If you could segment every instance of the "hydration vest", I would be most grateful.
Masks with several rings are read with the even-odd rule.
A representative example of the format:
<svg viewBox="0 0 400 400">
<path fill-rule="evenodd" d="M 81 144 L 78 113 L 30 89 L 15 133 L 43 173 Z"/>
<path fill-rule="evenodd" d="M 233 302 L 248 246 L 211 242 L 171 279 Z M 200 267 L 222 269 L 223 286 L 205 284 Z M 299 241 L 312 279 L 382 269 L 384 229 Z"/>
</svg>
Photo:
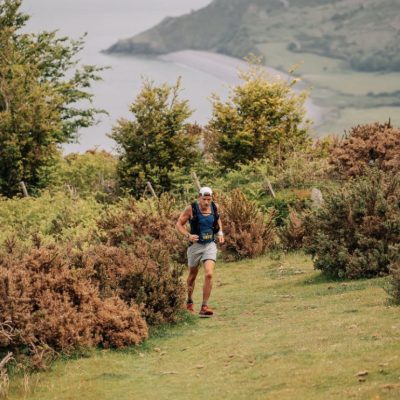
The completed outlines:
<svg viewBox="0 0 400 400">
<path fill-rule="evenodd" d="M 196 235 L 201 236 L 198 211 L 199 212 L 197 202 L 193 202 L 191 205 L 192 209 L 192 217 L 189 221 L 191 230 L 191 234 L 195 234 Z M 213 220 L 212 228 L 213 234 L 216 234 L 220 229 L 218 222 L 219 218 L 219 216 L 217 208 L 214 202 L 211 202 L 211 213 L 214 217 L 214 222 Z"/>
</svg>

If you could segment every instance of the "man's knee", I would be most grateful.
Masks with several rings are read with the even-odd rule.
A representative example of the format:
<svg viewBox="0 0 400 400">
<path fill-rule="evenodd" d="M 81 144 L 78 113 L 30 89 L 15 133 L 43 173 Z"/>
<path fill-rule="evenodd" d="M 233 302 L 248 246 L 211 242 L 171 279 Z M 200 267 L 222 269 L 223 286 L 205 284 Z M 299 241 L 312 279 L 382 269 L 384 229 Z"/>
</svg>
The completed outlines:
<svg viewBox="0 0 400 400">
<path fill-rule="evenodd" d="M 194 282 L 197 276 L 198 270 L 198 269 L 194 267 L 195 268 L 190 268 L 188 278 L 188 282 Z"/>
<path fill-rule="evenodd" d="M 205 274 L 205 279 L 208 280 L 212 280 L 213 274 L 213 272 L 211 271 L 207 271 Z"/>
</svg>

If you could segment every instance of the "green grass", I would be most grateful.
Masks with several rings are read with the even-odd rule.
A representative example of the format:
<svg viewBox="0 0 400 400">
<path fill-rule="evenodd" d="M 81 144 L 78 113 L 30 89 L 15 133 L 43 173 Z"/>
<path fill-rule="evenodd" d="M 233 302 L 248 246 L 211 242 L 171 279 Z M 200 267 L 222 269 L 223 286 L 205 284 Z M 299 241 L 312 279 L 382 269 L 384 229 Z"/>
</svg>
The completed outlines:
<svg viewBox="0 0 400 400">
<path fill-rule="evenodd" d="M 342 135 L 346 129 L 347 133 L 350 129 L 350 128 L 359 124 L 365 124 L 378 121 L 382 123 L 387 121 L 390 117 L 393 126 L 400 127 L 400 116 L 398 107 L 381 107 L 377 108 L 347 108 L 337 111 L 332 119 L 328 117 L 327 119 L 319 129 L 327 133 L 334 133 Z"/>
<path fill-rule="evenodd" d="M 400 73 L 368 73 L 356 72 L 348 70 L 341 73 L 331 73 L 327 72 L 319 74 L 307 73 L 303 75 L 303 79 L 318 87 L 325 88 L 345 94 L 358 95 L 366 95 L 369 93 L 379 94 L 386 93 L 392 93 L 400 90 Z"/>
<path fill-rule="evenodd" d="M 346 63 L 340 60 L 308 53 L 299 53 L 293 52 L 287 49 L 287 42 L 279 42 L 275 43 L 263 43 L 258 45 L 257 47 L 264 56 L 266 65 L 277 68 L 286 72 L 290 70 L 293 66 L 297 66 L 296 73 L 302 76 L 305 74 L 334 73 L 341 72 L 348 69 Z"/>
<path fill-rule="evenodd" d="M 229 264 L 220 263 L 217 268 L 211 304 L 216 308 L 214 319 L 193 319 L 157 334 L 144 345 L 136 349 L 123 351 L 97 351 L 89 358 L 57 362 L 50 371 L 31 376 L 28 383 L 16 378 L 12 380 L 10 399 L 108 400 L 115 399 L 214 399 L 398 399 L 400 395 L 400 379 L 399 308 L 388 306 L 386 294 L 382 288 L 384 279 L 352 281 L 330 281 L 313 270 L 311 261 L 301 253 L 287 256 L 260 259 Z M 199 302 L 202 282 L 198 282 L 194 298 Z M 368 370 L 365 381 L 359 382 L 358 371 Z"/>
</svg>

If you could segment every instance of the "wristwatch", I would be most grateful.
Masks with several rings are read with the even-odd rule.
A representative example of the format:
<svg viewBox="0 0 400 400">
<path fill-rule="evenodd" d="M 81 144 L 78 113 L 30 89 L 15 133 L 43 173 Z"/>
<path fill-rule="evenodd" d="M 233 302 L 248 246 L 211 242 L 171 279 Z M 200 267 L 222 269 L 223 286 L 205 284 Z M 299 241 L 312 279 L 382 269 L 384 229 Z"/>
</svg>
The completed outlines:
<svg viewBox="0 0 400 400">
<path fill-rule="evenodd" d="M 190 233 L 186 233 L 185 235 L 186 239 L 189 239 L 190 237 Z"/>
</svg>

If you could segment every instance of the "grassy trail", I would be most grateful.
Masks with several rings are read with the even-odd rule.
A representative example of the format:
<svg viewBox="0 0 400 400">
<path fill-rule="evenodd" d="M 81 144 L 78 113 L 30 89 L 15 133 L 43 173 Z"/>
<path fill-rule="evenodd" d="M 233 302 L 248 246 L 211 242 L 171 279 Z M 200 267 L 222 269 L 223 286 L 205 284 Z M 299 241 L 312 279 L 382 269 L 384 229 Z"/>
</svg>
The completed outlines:
<svg viewBox="0 0 400 400">
<path fill-rule="evenodd" d="M 28 379 L 13 380 L 10 399 L 108 400 L 157 399 L 303 399 L 400 399 L 400 329 L 399 308 L 388 306 L 381 279 L 346 282 L 328 282 L 313 270 L 310 260 L 301 253 L 272 260 L 268 257 L 231 264 L 218 264 L 211 304 L 218 314 L 212 319 L 198 319 L 171 329 L 163 337 L 154 337 L 138 350 L 120 352 L 110 351 L 98 351 L 90 357 L 67 362 L 57 362 L 51 371 L 32 376 Z M 194 296 L 198 301 L 201 297 L 199 281 Z M 368 371 L 367 376 L 356 376 L 360 371 Z"/>
</svg>

